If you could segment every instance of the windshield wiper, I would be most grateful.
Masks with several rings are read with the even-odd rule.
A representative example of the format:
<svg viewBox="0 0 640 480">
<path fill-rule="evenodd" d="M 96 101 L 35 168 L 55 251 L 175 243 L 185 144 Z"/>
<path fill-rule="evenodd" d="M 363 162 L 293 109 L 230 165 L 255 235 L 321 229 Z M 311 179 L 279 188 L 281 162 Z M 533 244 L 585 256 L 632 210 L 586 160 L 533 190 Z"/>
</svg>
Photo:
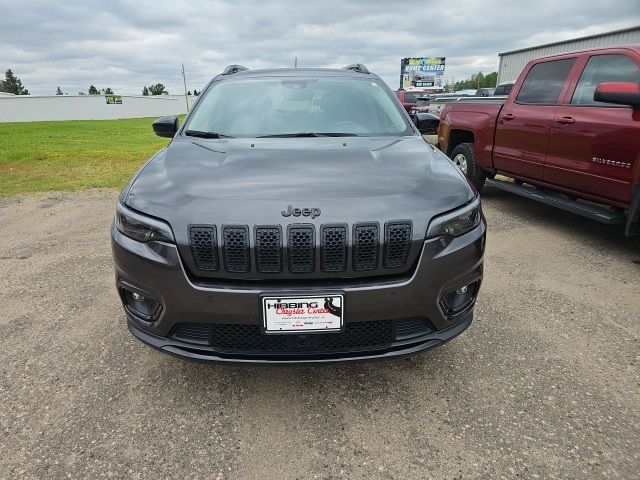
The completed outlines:
<svg viewBox="0 0 640 480">
<path fill-rule="evenodd" d="M 355 133 L 333 132 L 298 132 L 296 133 L 287 133 L 264 135 L 259 136 L 256 138 L 282 138 L 305 137 L 346 137 L 359 136 Z"/>
<path fill-rule="evenodd" d="M 232 136 L 221 134 L 216 132 L 212 132 L 193 130 L 187 130 L 183 132 L 185 135 L 190 136 L 204 138 L 213 138 L 211 139 L 220 138 L 233 138 Z"/>
</svg>

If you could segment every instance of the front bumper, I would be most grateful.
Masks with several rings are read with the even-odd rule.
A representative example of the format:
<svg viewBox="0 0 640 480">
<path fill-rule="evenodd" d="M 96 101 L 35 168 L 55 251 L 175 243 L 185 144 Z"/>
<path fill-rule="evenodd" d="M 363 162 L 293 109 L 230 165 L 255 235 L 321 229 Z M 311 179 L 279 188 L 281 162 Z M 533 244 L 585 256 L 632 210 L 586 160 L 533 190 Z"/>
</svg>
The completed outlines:
<svg viewBox="0 0 640 480">
<path fill-rule="evenodd" d="M 441 301 L 446 295 L 464 286 L 474 284 L 476 293 L 481 281 L 486 226 L 484 221 L 476 229 L 447 243 L 439 239 L 425 241 L 417 263 L 411 271 L 400 277 L 337 279 L 300 283 L 269 281 L 240 282 L 236 280 L 204 281 L 189 277 L 176 246 L 157 242 L 141 243 L 124 236 L 112 227 L 112 245 L 118 290 L 125 289 L 157 300 L 160 304 L 157 315 L 149 322 L 125 308 L 130 332 L 140 340 L 164 352 L 199 361 L 278 363 L 301 363 L 364 360 L 409 355 L 441 344 L 455 337 L 469 326 L 473 317 L 473 302 L 454 314 L 448 312 Z M 390 340 L 369 345 L 359 344 L 351 348 L 297 348 L 280 351 L 233 348 L 219 348 L 209 332 L 209 341 L 193 341 L 175 335 L 176 329 L 186 324 L 204 328 L 224 326 L 258 328 L 261 322 L 261 296 L 266 295 L 308 295 L 322 292 L 341 292 L 345 299 L 344 319 L 346 327 L 380 322 L 390 328 Z M 420 318 L 428 327 L 415 330 L 413 336 L 400 334 L 401 326 Z"/>
</svg>

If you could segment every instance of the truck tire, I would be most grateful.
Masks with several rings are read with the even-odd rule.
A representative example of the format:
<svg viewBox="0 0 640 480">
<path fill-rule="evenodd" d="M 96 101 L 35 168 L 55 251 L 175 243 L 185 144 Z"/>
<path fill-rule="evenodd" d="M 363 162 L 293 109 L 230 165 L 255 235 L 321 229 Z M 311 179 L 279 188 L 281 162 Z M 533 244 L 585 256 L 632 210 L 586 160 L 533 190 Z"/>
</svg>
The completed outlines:
<svg viewBox="0 0 640 480">
<path fill-rule="evenodd" d="M 486 179 L 486 174 L 477 164 L 475 160 L 475 153 L 473 144 L 469 143 L 461 143 L 455 147 L 451 153 L 450 157 L 453 162 L 469 179 L 476 187 L 480 192 L 482 189 Z"/>
</svg>

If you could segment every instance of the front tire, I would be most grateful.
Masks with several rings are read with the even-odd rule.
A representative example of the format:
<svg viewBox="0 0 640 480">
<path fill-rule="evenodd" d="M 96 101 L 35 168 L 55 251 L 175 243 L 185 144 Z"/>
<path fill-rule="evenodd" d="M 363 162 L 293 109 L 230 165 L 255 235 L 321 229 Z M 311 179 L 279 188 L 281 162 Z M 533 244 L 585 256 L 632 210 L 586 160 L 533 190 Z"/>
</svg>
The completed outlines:
<svg viewBox="0 0 640 480">
<path fill-rule="evenodd" d="M 453 162 L 469 179 L 476 187 L 480 191 L 483 187 L 487 178 L 486 174 L 476 163 L 474 147 L 472 143 L 463 143 L 456 146 L 451 153 L 450 157 Z"/>
</svg>

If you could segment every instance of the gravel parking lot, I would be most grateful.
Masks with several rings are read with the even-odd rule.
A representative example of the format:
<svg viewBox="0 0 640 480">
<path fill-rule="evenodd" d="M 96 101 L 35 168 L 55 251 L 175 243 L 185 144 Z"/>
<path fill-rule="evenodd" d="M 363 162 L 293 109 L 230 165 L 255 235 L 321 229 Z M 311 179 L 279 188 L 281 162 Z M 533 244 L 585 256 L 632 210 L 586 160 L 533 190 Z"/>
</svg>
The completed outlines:
<svg viewBox="0 0 640 480">
<path fill-rule="evenodd" d="M 489 188 L 483 198 L 489 229 L 485 278 L 472 327 L 455 341 L 413 358 L 375 363 L 298 368 L 244 367 L 193 364 L 144 347 L 128 333 L 114 286 L 108 233 L 117 194 L 114 190 L 0 200 L 0 226 L 3 241 L 0 250 L 0 478 L 89 478 L 93 477 L 286 479 L 487 478 L 640 478 L 640 240 L 624 238 L 621 227 L 608 227 Z"/>
</svg>

